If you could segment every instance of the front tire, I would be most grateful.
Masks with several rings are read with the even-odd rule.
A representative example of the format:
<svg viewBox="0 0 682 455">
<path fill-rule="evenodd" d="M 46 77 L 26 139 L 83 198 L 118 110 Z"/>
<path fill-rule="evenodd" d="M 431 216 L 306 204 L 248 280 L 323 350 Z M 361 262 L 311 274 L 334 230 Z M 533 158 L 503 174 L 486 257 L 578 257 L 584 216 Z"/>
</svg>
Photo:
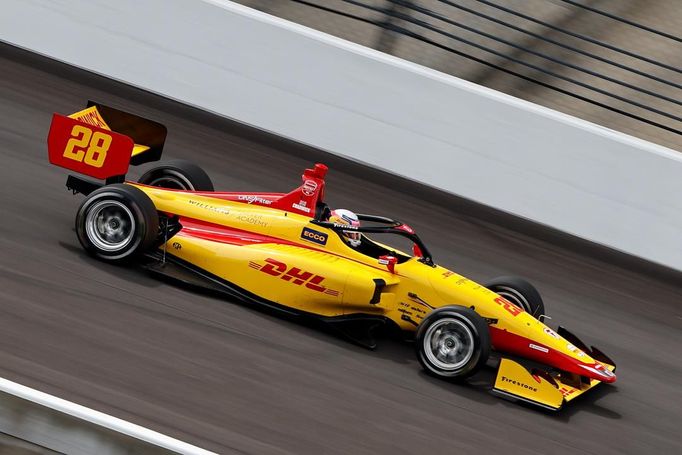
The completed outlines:
<svg viewBox="0 0 682 455">
<path fill-rule="evenodd" d="M 484 366 L 490 354 L 490 337 L 488 327 L 484 319 L 471 309 L 458 306 L 450 306 L 437 309 L 428 315 L 419 326 L 416 337 L 416 353 L 420 363 L 427 373 L 438 377 L 452 379 L 462 379 L 474 374 Z"/>
<path fill-rule="evenodd" d="M 210 178 L 202 168 L 192 162 L 180 159 L 163 162 L 151 169 L 141 176 L 138 182 L 146 185 L 164 188 L 191 191 L 214 191 L 214 187 Z"/>
<path fill-rule="evenodd" d="M 485 287 L 491 290 L 507 300 L 516 306 L 521 308 L 536 319 L 545 314 L 545 306 L 540 294 L 532 284 L 522 278 L 510 276 L 503 276 L 491 280 L 485 284 Z"/>
<path fill-rule="evenodd" d="M 155 243 L 159 227 L 158 213 L 151 199 L 140 189 L 124 184 L 115 184 L 103 187 L 90 194 L 80 206 L 76 216 L 75 225 L 78 238 L 84 249 L 90 254 L 102 260 L 109 262 L 124 262 L 142 254 L 151 248 Z"/>
</svg>

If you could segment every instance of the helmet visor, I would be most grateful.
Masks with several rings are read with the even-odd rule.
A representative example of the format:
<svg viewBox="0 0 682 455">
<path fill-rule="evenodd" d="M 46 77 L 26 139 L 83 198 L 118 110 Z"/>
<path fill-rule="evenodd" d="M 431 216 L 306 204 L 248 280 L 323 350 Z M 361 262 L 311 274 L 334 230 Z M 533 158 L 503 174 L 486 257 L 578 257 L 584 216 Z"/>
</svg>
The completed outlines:
<svg viewBox="0 0 682 455">
<path fill-rule="evenodd" d="M 348 239 L 359 241 L 361 238 L 361 233 L 356 231 L 346 231 L 346 230 L 342 232 Z"/>
</svg>

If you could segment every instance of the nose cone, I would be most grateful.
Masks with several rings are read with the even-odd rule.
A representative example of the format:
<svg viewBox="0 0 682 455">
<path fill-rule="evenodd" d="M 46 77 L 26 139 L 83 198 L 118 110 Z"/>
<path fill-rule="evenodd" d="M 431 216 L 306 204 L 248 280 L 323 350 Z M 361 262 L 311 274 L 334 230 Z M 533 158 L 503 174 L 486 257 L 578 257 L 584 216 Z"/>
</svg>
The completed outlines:
<svg viewBox="0 0 682 455">
<path fill-rule="evenodd" d="M 593 365 L 579 364 L 580 367 L 584 370 L 583 375 L 588 377 L 591 379 L 595 379 L 607 383 L 612 383 L 616 381 L 617 377 L 608 367 L 599 362 L 595 362 Z"/>
</svg>

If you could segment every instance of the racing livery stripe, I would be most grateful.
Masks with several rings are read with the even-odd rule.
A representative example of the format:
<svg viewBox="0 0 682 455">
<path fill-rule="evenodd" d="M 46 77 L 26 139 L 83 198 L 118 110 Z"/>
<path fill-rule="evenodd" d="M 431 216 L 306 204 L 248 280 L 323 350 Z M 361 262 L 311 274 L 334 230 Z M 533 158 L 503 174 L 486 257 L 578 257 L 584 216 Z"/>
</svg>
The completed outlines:
<svg viewBox="0 0 682 455">
<path fill-rule="evenodd" d="M 182 217 L 179 221 L 182 226 L 181 231 L 176 235 L 193 237 L 216 242 L 242 246 L 247 245 L 256 244 L 271 243 L 289 245 L 312 249 L 306 246 L 293 242 L 274 237 L 234 228 L 224 226 L 190 218 Z"/>
<path fill-rule="evenodd" d="M 571 357 L 550 347 L 535 341 L 493 326 L 489 326 L 492 344 L 497 349 L 524 357 L 545 364 L 551 365 L 567 372 L 574 373 L 604 382 L 610 383 L 616 380 L 615 374 L 611 377 L 607 377 L 599 375 L 590 370 L 600 363 L 587 363 Z M 531 344 L 537 348 L 530 348 Z M 537 350 L 538 347 L 543 350 Z"/>
</svg>

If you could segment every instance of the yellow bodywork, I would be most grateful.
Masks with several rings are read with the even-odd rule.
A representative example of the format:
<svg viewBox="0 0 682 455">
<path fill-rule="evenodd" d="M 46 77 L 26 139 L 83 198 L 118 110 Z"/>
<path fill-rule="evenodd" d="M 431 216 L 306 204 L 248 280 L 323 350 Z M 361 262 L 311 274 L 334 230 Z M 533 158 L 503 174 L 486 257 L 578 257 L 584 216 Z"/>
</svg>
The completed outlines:
<svg viewBox="0 0 682 455">
<path fill-rule="evenodd" d="M 152 200 L 159 211 L 272 238 L 272 242 L 237 245 L 209 240 L 186 234 L 182 231 L 167 242 L 166 251 L 175 256 L 270 301 L 311 313 L 326 316 L 360 313 L 379 314 L 391 319 L 403 329 L 415 331 L 417 325 L 432 309 L 448 305 L 470 306 L 499 330 L 509 331 L 529 339 L 538 339 L 538 333 L 544 344 L 582 361 L 586 361 L 585 354 L 568 350 L 559 336 L 543 336 L 544 324 L 523 311 L 500 302 L 498 295 L 479 284 L 440 266 L 428 266 L 414 257 L 395 266 L 395 273 L 391 273 L 379 260 L 360 253 L 347 245 L 335 231 L 313 224 L 311 218 L 277 209 L 222 199 L 206 193 L 195 193 L 135 185 L 144 191 Z M 323 278 L 322 286 L 338 293 L 332 296 L 266 273 L 248 264 L 264 266 L 269 258 Z M 328 236 L 325 245 L 304 240 L 302 232 L 305 227 Z M 386 285 L 377 304 L 369 304 L 376 288 L 374 279 L 383 279 Z M 405 314 L 416 323 L 404 320 Z"/>
<path fill-rule="evenodd" d="M 494 302 L 495 294 L 482 286 L 439 266 L 432 267 L 422 263 L 415 257 L 395 266 L 395 274 L 391 272 L 375 258 L 364 255 L 351 248 L 332 230 L 311 223 L 311 218 L 280 210 L 217 198 L 211 196 L 138 185 L 150 197 L 159 211 L 262 235 L 274 238 L 273 242 L 238 245 L 218 242 L 180 233 L 168 241 L 166 251 L 175 256 L 270 301 L 289 307 L 323 316 L 335 316 L 360 313 L 381 315 L 390 319 L 403 329 L 414 331 L 417 325 L 432 309 L 447 305 L 476 306 L 476 311 L 485 317 L 497 318 L 499 327 L 505 327 L 506 322 L 498 316 L 500 305 Z M 324 278 L 321 284 L 333 293 L 319 292 L 289 280 L 262 272 L 268 258 Z M 301 233 L 305 227 L 327 235 L 327 241 L 324 245 L 304 240 Z M 385 280 L 386 285 L 377 304 L 369 304 L 375 291 L 375 279 Z M 523 313 L 516 316 L 532 324 L 541 323 Z M 403 319 L 406 314 L 414 323 Z M 252 262 L 261 268 L 250 267 Z"/>
<path fill-rule="evenodd" d="M 126 182 L 147 194 L 165 222 L 158 224 L 168 237 L 159 248 L 170 261 L 152 261 L 148 268 L 170 277 L 175 270 L 175 278 L 210 287 L 214 285 L 224 292 L 291 312 L 318 316 L 331 323 L 391 321 L 403 331 L 415 332 L 425 318 L 435 310 L 449 305 L 472 309 L 487 322 L 491 347 L 501 353 L 534 361 L 555 368 L 554 376 L 530 374 L 524 366 L 506 358 L 502 358 L 495 386 L 497 392 L 556 409 L 600 382 L 597 377 L 606 382 L 615 382 L 614 367 L 594 359 L 609 360 L 601 351 L 584 346 L 575 336 L 560 328 L 564 337 L 495 292 L 454 272 L 433 264 L 424 245 L 409 226 L 381 217 L 366 216 L 361 220 L 386 224 L 383 228 L 340 225 L 330 219 L 324 221 L 311 218 L 318 208 L 329 210 L 323 203 L 327 167 L 319 162 L 313 168 L 304 170 L 301 186 L 290 193 L 233 193 L 181 191 Z M 129 166 L 160 159 L 167 129 L 161 124 L 99 104 L 93 105 L 66 117 L 55 114 L 48 138 L 48 156 L 53 164 L 111 183 L 121 181 Z M 375 241 L 380 232 L 400 235 L 414 241 L 414 256 Z M 94 183 L 75 178 L 66 182 L 70 189 L 90 194 Z M 341 237 L 349 228 L 357 229 L 356 234 L 365 236 L 355 249 Z M 112 132 L 110 124 L 120 130 L 118 135 L 101 134 L 91 141 L 89 125 Z M 157 232 L 144 232 L 151 240 L 158 241 Z M 150 145 L 137 144 L 129 134 Z M 477 338 L 488 344 L 485 332 Z M 183 274 L 187 268 L 193 272 L 190 278 Z M 87 150 L 74 151 L 74 147 L 87 147 Z M 484 323 L 475 317 L 478 328 Z M 582 350 L 566 340 L 572 339 Z"/>
<path fill-rule="evenodd" d="M 497 393 L 504 396 L 510 396 L 553 410 L 558 410 L 567 402 L 571 401 L 600 383 L 600 381 L 593 379 L 586 383 L 570 383 L 562 381 L 561 375 L 552 376 L 552 382 L 539 375 L 533 375 L 527 368 L 512 360 L 502 357 L 493 390 Z M 616 366 L 604 364 L 610 371 L 614 371 Z"/>
<path fill-rule="evenodd" d="M 311 218 L 278 209 L 221 198 L 219 193 L 198 193 L 170 190 L 134 184 L 151 198 L 159 212 L 180 216 L 181 225 L 184 218 L 207 224 L 184 228 L 163 246 L 166 252 L 265 300 L 303 312 L 328 317 L 360 314 L 381 316 L 392 321 L 403 330 L 415 331 L 422 320 L 434 309 L 450 305 L 470 307 L 488 321 L 494 348 L 518 355 L 534 354 L 536 361 L 549 353 L 571 362 L 587 364 L 599 364 L 586 353 L 578 349 L 541 322 L 483 286 L 443 267 L 428 265 L 397 250 L 406 260 L 395 265 L 393 273 L 378 258 L 367 256 L 350 247 L 334 230 L 314 224 Z M 495 391 L 555 409 L 600 382 L 594 379 L 588 386 L 572 387 L 556 377 L 553 385 L 544 378 L 532 376 L 521 364 L 503 358 L 495 385 Z M 236 241 L 221 241 L 213 226 L 233 231 Z M 377 288 L 376 279 L 385 283 L 377 300 L 372 303 Z"/>
</svg>

